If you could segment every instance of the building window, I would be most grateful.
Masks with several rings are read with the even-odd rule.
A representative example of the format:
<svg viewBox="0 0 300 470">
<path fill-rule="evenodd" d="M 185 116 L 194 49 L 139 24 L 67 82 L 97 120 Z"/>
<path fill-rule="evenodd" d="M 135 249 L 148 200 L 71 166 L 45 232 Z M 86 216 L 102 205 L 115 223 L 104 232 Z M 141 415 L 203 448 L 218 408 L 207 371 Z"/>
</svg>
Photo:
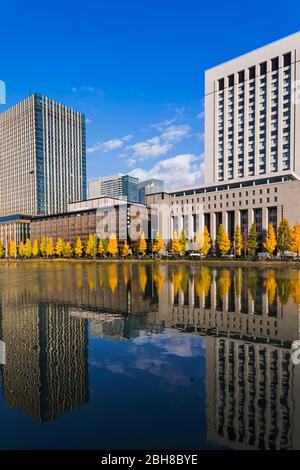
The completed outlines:
<svg viewBox="0 0 300 470">
<path fill-rule="evenodd" d="M 260 75 L 266 75 L 267 71 L 267 62 L 264 62 L 260 64 Z"/>
<path fill-rule="evenodd" d="M 255 66 L 251 67 L 249 69 L 249 79 L 251 80 L 255 78 Z"/>
<path fill-rule="evenodd" d="M 239 83 L 243 83 L 245 80 L 245 74 L 244 70 L 239 72 L 238 71 L 238 75 Z"/>
<path fill-rule="evenodd" d="M 283 63 L 284 61 L 284 67 L 292 65 L 291 64 L 291 52 L 290 52 L 286 54 L 284 54 L 283 59 L 284 57 Z"/>
<path fill-rule="evenodd" d="M 234 86 L 234 76 L 233 74 L 229 76 L 228 79 L 228 86 L 230 87 Z"/>
<path fill-rule="evenodd" d="M 224 89 L 224 78 L 218 80 L 219 87 L 219 91 L 225 90 Z"/>
<path fill-rule="evenodd" d="M 271 60 L 272 67 L 272 71 L 277 71 L 279 67 L 279 57 L 276 57 Z"/>
</svg>

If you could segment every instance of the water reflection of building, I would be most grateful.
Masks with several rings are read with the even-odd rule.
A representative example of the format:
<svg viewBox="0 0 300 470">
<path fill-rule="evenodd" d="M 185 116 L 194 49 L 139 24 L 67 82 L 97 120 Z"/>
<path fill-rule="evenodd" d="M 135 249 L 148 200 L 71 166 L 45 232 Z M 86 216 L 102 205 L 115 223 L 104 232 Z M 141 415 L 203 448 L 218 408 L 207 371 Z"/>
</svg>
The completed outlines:
<svg viewBox="0 0 300 470">
<path fill-rule="evenodd" d="M 66 307 L 44 304 L 31 304 L 27 305 L 10 303 L 6 305 L 2 303 L 2 339 L 5 343 L 6 351 L 6 364 L 2 366 L 3 384 L 3 392 L 6 403 L 10 406 L 21 410 L 41 422 L 53 420 L 63 413 L 68 412 L 88 402 L 87 333 L 87 321 L 70 317 Z"/>
<path fill-rule="evenodd" d="M 254 279 L 253 273 L 239 270 L 213 270 L 191 275 L 176 290 L 176 282 L 170 283 L 170 305 L 173 327 L 183 330 L 206 335 L 206 388 L 207 438 L 219 445 L 236 448 L 279 449 L 299 448 L 300 402 L 300 366 L 294 366 L 291 359 L 291 345 L 294 340 L 299 339 L 300 325 L 300 313 L 299 306 L 292 298 L 298 287 L 298 279 L 292 278 L 282 285 L 283 279 L 274 277 L 274 272 L 267 272 L 262 277 Z M 283 292 L 291 294 L 282 297 Z"/>
<path fill-rule="evenodd" d="M 276 345 L 252 343 L 230 338 L 207 337 L 206 342 L 206 373 L 207 411 L 207 439 L 220 445 L 243 449 L 247 448 L 268 449 L 288 449 L 299 448 L 299 428 L 298 424 L 299 412 L 299 372 L 299 367 L 293 365 L 291 359 L 291 348 L 282 348 Z"/>
<path fill-rule="evenodd" d="M 96 312 L 98 311 L 91 311 L 80 309 L 82 310 L 70 310 L 69 312 L 71 316 L 78 318 L 85 318 L 89 320 L 90 324 L 90 333 L 93 338 L 98 338 L 109 337 L 117 339 L 124 339 L 137 338 L 141 331 L 161 332 L 163 327 L 159 322 L 156 312 L 149 312 L 148 314 L 132 315 L 127 316 L 119 314 Z"/>
</svg>

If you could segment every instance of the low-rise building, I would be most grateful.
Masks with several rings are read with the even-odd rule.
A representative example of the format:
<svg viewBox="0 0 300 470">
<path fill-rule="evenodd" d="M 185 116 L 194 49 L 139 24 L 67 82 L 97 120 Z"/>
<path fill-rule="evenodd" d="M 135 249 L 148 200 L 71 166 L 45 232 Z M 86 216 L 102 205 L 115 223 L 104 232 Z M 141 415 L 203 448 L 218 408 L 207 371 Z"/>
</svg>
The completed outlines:
<svg viewBox="0 0 300 470">
<path fill-rule="evenodd" d="M 132 203 L 113 198 L 96 198 L 93 200 L 85 200 L 70 204 L 67 212 L 51 216 L 42 216 L 32 219 L 30 227 L 30 236 L 33 241 L 34 238 L 41 239 L 43 236 L 52 237 L 55 241 L 59 236 L 71 242 L 78 236 L 85 241 L 90 233 L 95 233 L 100 237 L 104 236 L 109 237 L 112 233 L 116 233 L 118 240 L 123 241 L 129 238 L 134 241 L 139 239 L 141 232 L 147 237 L 150 232 L 151 220 L 151 213 L 145 205 Z"/>
<path fill-rule="evenodd" d="M 215 242 L 218 229 L 221 222 L 232 240 L 235 227 L 239 225 L 243 233 L 247 234 L 253 222 L 256 223 L 257 231 L 263 236 L 271 222 L 276 228 L 284 217 L 293 225 L 300 222 L 300 181 L 293 172 L 289 174 L 249 178 L 238 182 L 222 184 L 204 185 L 176 190 L 169 193 L 159 193 L 146 196 L 147 206 L 157 208 L 159 227 L 164 239 L 171 239 L 175 230 L 180 233 L 183 228 L 189 240 L 194 240 L 197 229 L 205 224 L 210 232 L 211 239 Z"/>
</svg>

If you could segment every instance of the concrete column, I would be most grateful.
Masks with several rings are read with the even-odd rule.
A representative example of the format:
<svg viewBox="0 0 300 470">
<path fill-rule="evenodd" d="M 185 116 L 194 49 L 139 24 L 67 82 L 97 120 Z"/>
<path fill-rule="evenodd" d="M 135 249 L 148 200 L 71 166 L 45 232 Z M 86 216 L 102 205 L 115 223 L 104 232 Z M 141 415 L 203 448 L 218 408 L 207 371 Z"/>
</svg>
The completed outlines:
<svg viewBox="0 0 300 470">
<path fill-rule="evenodd" d="M 254 214 L 253 209 L 248 209 L 248 234 L 249 232 L 251 227 L 254 221 Z"/>
<path fill-rule="evenodd" d="M 193 278 L 189 280 L 189 308 L 193 308 L 195 304 L 195 300 L 194 295 L 195 297 L 194 286 L 194 278 Z"/>
<path fill-rule="evenodd" d="M 188 230 L 187 237 L 189 241 L 194 238 L 193 221 L 193 215 L 190 213 L 186 215 L 188 218 Z"/>
<path fill-rule="evenodd" d="M 234 219 L 235 229 L 238 226 L 242 227 L 241 226 L 240 214 L 240 210 L 236 209 L 234 212 Z"/>
<path fill-rule="evenodd" d="M 211 310 L 215 310 L 216 308 L 217 287 L 216 282 L 216 271 L 214 270 L 212 271 L 211 284 Z"/>
<path fill-rule="evenodd" d="M 262 231 L 267 231 L 268 229 L 268 211 L 267 207 L 263 207 L 262 210 Z"/>
<path fill-rule="evenodd" d="M 225 232 L 228 232 L 228 216 L 227 211 L 223 211 L 222 214 L 222 222 Z"/>
<path fill-rule="evenodd" d="M 210 222 L 210 234 L 212 241 L 215 241 L 216 239 L 216 217 L 215 213 L 211 213 Z"/>
<path fill-rule="evenodd" d="M 180 237 L 183 227 L 184 229 L 183 224 L 183 215 L 184 214 L 180 213 L 178 215 L 178 236 Z"/>
</svg>

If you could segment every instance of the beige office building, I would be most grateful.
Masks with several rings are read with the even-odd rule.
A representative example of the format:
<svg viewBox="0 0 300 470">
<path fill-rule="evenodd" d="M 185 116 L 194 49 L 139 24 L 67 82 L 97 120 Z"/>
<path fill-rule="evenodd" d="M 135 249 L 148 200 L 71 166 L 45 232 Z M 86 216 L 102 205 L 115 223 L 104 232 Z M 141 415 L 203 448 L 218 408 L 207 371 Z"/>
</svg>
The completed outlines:
<svg viewBox="0 0 300 470">
<path fill-rule="evenodd" d="M 300 116 L 300 107 L 294 99 L 293 88 L 295 82 L 300 79 L 299 55 L 300 51 L 300 32 L 292 35 L 217 66 L 206 71 L 205 78 L 205 183 L 236 180 L 255 176 L 266 175 L 271 176 L 280 172 L 294 172 L 300 176 L 300 135 L 296 131 Z"/>
<path fill-rule="evenodd" d="M 147 203 L 160 206 L 159 225 L 165 240 L 172 238 L 175 230 L 179 232 L 184 228 L 190 241 L 194 240 L 197 229 L 205 224 L 209 229 L 212 240 L 215 241 L 219 225 L 222 223 L 232 239 L 237 224 L 246 235 L 254 221 L 262 240 L 270 222 L 276 227 L 284 217 L 293 225 L 300 222 L 300 133 L 296 131 L 300 118 L 300 106 L 293 91 L 296 81 L 300 79 L 299 55 L 300 51 L 300 32 L 207 70 L 205 76 L 205 184 L 177 189 L 168 193 L 159 193 L 147 196 Z"/>
</svg>

